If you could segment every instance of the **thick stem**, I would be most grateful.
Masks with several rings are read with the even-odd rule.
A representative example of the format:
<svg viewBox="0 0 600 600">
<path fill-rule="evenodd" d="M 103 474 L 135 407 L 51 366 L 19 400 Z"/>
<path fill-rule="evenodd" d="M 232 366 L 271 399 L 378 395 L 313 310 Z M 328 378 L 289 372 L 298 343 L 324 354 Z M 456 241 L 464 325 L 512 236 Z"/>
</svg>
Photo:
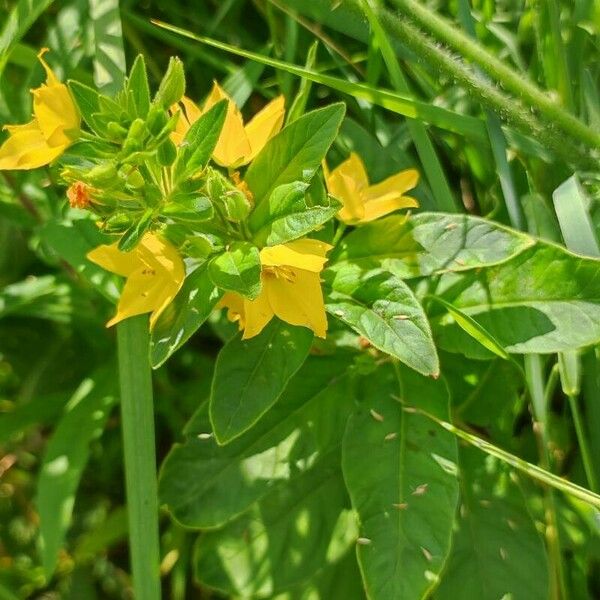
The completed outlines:
<svg viewBox="0 0 600 600">
<path fill-rule="evenodd" d="M 514 71 L 480 44 L 474 41 L 446 20 L 435 13 L 426 6 L 414 0 L 394 0 L 394 4 L 407 16 L 415 21 L 468 60 L 478 65 L 493 79 L 537 110 L 547 118 L 549 122 L 554 122 L 566 133 L 573 135 L 589 146 L 595 148 L 600 147 L 600 135 L 567 111 L 522 74 Z"/>
<path fill-rule="evenodd" d="M 161 595 L 159 569 L 160 556 L 159 545 L 158 513 L 153 402 L 151 372 L 149 357 L 149 332 L 147 315 L 141 315 L 121 321 L 117 326 L 122 423 L 129 527 L 130 557 L 133 580 L 134 596 L 135 600 L 160 600 Z"/>
</svg>

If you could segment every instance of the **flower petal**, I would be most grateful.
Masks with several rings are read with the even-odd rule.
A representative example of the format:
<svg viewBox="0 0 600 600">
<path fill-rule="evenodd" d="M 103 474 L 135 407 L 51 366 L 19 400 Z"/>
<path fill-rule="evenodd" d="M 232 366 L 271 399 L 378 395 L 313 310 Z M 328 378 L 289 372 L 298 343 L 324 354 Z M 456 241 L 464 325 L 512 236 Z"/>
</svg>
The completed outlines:
<svg viewBox="0 0 600 600">
<path fill-rule="evenodd" d="M 250 155 L 252 150 L 251 146 L 246 134 L 241 113 L 234 102 L 218 84 L 214 82 L 213 88 L 203 107 L 204 113 L 218 102 L 224 99 L 228 101 L 227 113 L 221 134 L 213 153 L 213 159 L 222 166 L 229 167 L 233 167 L 243 163 L 246 157 Z"/>
<path fill-rule="evenodd" d="M 391 193 L 387 195 L 373 200 L 365 202 L 365 212 L 361 222 L 365 223 L 374 220 L 399 209 L 408 208 L 415 208 L 419 206 L 419 204 L 414 198 L 398 194 L 394 197 Z"/>
<path fill-rule="evenodd" d="M 135 271 L 141 268 L 145 268 L 146 264 L 140 260 L 139 253 L 135 249 L 130 252 L 124 252 L 118 249 L 117 243 L 108 245 L 100 245 L 86 254 L 88 259 L 108 271 L 121 276 L 127 277 Z"/>
<path fill-rule="evenodd" d="M 245 318 L 244 331 L 242 339 L 248 339 L 258 335 L 271 320 L 275 314 L 270 304 L 268 295 L 263 289 L 258 297 L 254 300 L 244 299 L 244 310 Z M 267 284 L 266 278 L 263 278 L 263 287 Z"/>
<path fill-rule="evenodd" d="M 37 57 L 44 69 L 46 73 L 46 84 L 51 85 L 60 84 L 60 82 L 56 76 L 43 57 L 49 50 L 49 48 L 45 47 L 38 52 Z"/>
<path fill-rule="evenodd" d="M 29 123 L 4 127 L 9 131 L 10 136 L 0 147 L 0 170 L 13 170 L 34 169 L 49 164 L 64 152 L 66 146 L 49 146 L 35 119 Z"/>
<path fill-rule="evenodd" d="M 286 322 L 296 326 L 303 326 L 312 330 L 318 337 L 325 338 L 327 329 L 327 321 L 319 274 L 301 269 L 293 269 L 293 275 L 291 279 L 283 277 L 273 277 L 265 278 L 264 287 L 271 307 L 276 316 Z"/>
<path fill-rule="evenodd" d="M 364 216 L 364 200 L 362 191 L 358 189 L 355 180 L 351 177 L 343 173 L 338 173 L 334 176 L 332 176 L 327 185 L 329 193 L 343 203 L 343 207 L 338 211 L 337 216 L 340 220 L 347 224 L 352 224 L 360 221 Z"/>
<path fill-rule="evenodd" d="M 33 110 L 35 117 L 44 136 L 50 146 L 68 146 L 76 138 L 80 123 L 80 116 L 66 85 L 58 83 L 50 86 L 44 85 L 32 91 L 33 97 Z"/>
<path fill-rule="evenodd" d="M 396 197 L 403 194 L 407 191 L 414 189 L 417 185 L 419 180 L 419 172 L 414 169 L 408 169 L 391 176 L 379 183 L 369 186 L 365 192 L 365 197 L 367 201 L 377 199 L 392 193 Z"/>
<path fill-rule="evenodd" d="M 162 310 L 175 295 L 173 283 L 164 273 L 157 273 L 144 266 L 129 274 L 118 304 L 116 315 L 107 323 L 107 328 L 126 318 L 145 313 Z"/>
<path fill-rule="evenodd" d="M 302 269 L 313 272 L 318 273 L 322 270 L 327 260 L 326 253 L 333 247 L 325 242 L 306 238 L 279 245 L 263 248 L 260 252 L 261 265 L 265 267 L 274 266 L 287 266 Z"/>
<path fill-rule="evenodd" d="M 326 184 L 329 193 L 343 203 L 343 207 L 338 213 L 338 218 L 344 222 L 350 224 L 360 221 L 364 215 L 363 205 L 364 203 L 363 192 L 368 186 L 368 178 L 364 164 L 360 158 L 356 153 L 352 152 L 347 160 L 343 162 L 331 172 L 326 174 Z"/>
<path fill-rule="evenodd" d="M 249 162 L 258 154 L 271 138 L 275 136 L 282 128 L 285 114 L 285 97 L 280 95 L 269 103 L 249 121 L 245 128 L 246 134 L 250 144 L 251 152 L 244 161 Z"/>
<path fill-rule="evenodd" d="M 246 322 L 244 306 L 244 299 L 241 295 L 231 292 L 226 292 L 216 306 L 217 309 L 226 308 L 227 310 L 227 317 L 230 321 L 239 323 L 239 329 L 243 330 Z"/>
</svg>

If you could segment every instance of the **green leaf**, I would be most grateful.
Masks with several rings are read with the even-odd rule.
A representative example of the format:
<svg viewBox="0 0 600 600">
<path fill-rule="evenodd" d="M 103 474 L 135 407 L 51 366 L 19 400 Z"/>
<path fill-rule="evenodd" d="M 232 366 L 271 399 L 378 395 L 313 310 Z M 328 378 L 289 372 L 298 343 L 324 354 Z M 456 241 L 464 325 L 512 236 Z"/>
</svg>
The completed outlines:
<svg viewBox="0 0 600 600">
<path fill-rule="evenodd" d="M 94 115 L 100 111 L 99 96 L 97 91 L 77 81 L 69 80 L 68 85 L 70 91 L 73 96 L 82 117 L 86 124 L 94 131 L 100 134 L 102 130 L 98 128 Z"/>
<path fill-rule="evenodd" d="M 208 276 L 206 264 L 202 264 L 187 276 L 181 289 L 175 298 L 163 312 L 156 323 L 151 333 L 151 361 L 153 368 L 158 368 L 195 333 L 200 326 L 206 321 L 222 294 L 214 285 Z"/>
<path fill-rule="evenodd" d="M 519 598 L 535 600 L 547 600 L 550 593 L 548 588 L 549 574 L 546 554 L 543 541 L 529 512 L 526 496 L 519 483 L 499 461 L 488 459 L 476 449 L 460 448 L 462 505 L 451 556 L 438 591 L 439 598 Z"/>
<path fill-rule="evenodd" d="M 139 219 L 139 220 L 127 229 L 119 240 L 118 245 L 119 250 L 126 252 L 133 250 L 141 240 L 144 235 L 151 227 L 154 217 L 154 209 L 148 208 Z"/>
<path fill-rule="evenodd" d="M 95 83 L 98 89 L 113 96 L 122 89 L 126 70 L 126 62 L 123 43 L 122 28 L 120 14 L 119 0 L 89 0 L 90 16 L 93 24 L 95 44 L 94 63 L 94 75 Z"/>
<path fill-rule="evenodd" d="M 305 361 L 312 343 L 313 335 L 307 328 L 290 326 L 274 318 L 259 335 L 247 340 L 242 340 L 240 334 L 228 342 L 218 355 L 210 400 L 210 417 L 218 443 L 225 444 L 230 442 L 256 423 L 261 417 L 277 400 L 285 388 L 289 380 Z"/>
<path fill-rule="evenodd" d="M 2 26 L 0 33 L 0 73 L 1 75 L 14 47 L 22 38 L 36 21 L 53 2 L 55 0 L 18 0 L 8 16 L 4 15 Z"/>
<path fill-rule="evenodd" d="M 126 91 L 131 94 L 134 110 L 134 116 L 144 118 L 147 116 L 150 108 L 150 92 L 145 62 L 143 55 L 139 54 L 136 58 L 130 72 L 129 76 L 127 80 Z"/>
<path fill-rule="evenodd" d="M 450 551 L 453 522 L 458 500 L 458 451 L 456 439 L 450 433 L 435 429 L 426 417 L 405 411 L 397 398 L 400 394 L 410 402 L 449 419 L 449 395 L 444 382 L 424 378 L 404 368 L 399 381 L 392 367 L 383 367 L 363 382 L 363 400 L 359 409 L 349 420 L 343 444 L 343 472 L 353 505 L 359 516 L 360 536 L 366 541 L 357 547 L 358 558 L 369 600 L 388 600 L 392 598 L 415 600 L 427 597 L 436 584 Z M 446 598 L 464 596 L 440 596 Z"/>
<path fill-rule="evenodd" d="M 174 178 L 178 181 L 183 181 L 205 168 L 218 141 L 227 111 L 227 101 L 220 101 L 204 114 L 193 124 L 185 135 L 184 142 L 180 148 L 178 156 L 174 164 Z"/>
<path fill-rule="evenodd" d="M 182 221 L 186 223 L 197 223 L 206 221 L 212 219 L 214 215 L 214 210 L 213 205 L 209 198 L 202 196 L 185 196 L 181 197 L 175 197 L 172 201 L 167 203 L 160 213 L 176 221 Z"/>
<path fill-rule="evenodd" d="M 259 249 L 249 242 L 234 242 L 223 252 L 210 260 L 208 266 L 208 274 L 215 285 L 224 290 L 238 293 L 250 299 L 254 299 L 259 295 L 261 288 L 261 267 Z"/>
<path fill-rule="evenodd" d="M 592 222 L 589 216 L 588 209 L 590 202 L 577 176 L 573 175 L 556 189 L 553 194 L 553 200 L 561 231 L 566 245 L 571 251 L 588 256 L 600 256 L 600 250 Z"/>
<path fill-rule="evenodd" d="M 164 109 L 168 109 L 173 105 L 179 102 L 184 95 L 186 86 L 184 69 L 182 61 L 177 57 L 171 57 L 165 74 L 159 86 L 153 102 L 156 106 L 160 106 Z"/>
<path fill-rule="evenodd" d="M 276 187 L 267 200 L 258 205 L 251 215 L 248 223 L 255 242 L 259 246 L 280 244 L 301 237 L 314 230 L 334 216 L 341 206 L 336 200 L 327 197 L 327 205 L 307 206 L 307 197 L 308 183 L 299 181 L 287 184 Z"/>
<path fill-rule="evenodd" d="M 194 553 L 193 568 L 196 578 L 206 586 L 222 591 L 225 597 L 263 597 L 278 593 L 303 583 L 344 556 L 357 538 L 354 516 L 347 508 L 347 496 L 339 469 L 339 453 L 332 453 L 327 461 L 295 478 L 288 486 L 264 498 L 236 520 L 221 529 L 204 532 L 199 538 Z"/>
<path fill-rule="evenodd" d="M 225 446 L 219 446 L 209 433 L 211 429 L 207 402 L 202 406 L 186 427 L 187 442 L 173 448 L 162 465 L 159 483 L 159 492 L 162 504 L 166 504 L 172 516 L 185 527 L 198 528 L 212 528 L 221 526 L 246 510 L 255 502 L 288 484 L 340 445 L 347 417 L 353 405 L 346 400 L 352 395 L 351 379 L 346 376 L 351 360 L 346 354 L 327 357 L 310 357 L 290 381 L 282 395 L 256 425 Z"/>
<path fill-rule="evenodd" d="M 498 341 L 478 323 L 473 319 L 455 307 L 451 304 L 440 298 L 435 296 L 429 296 L 433 299 L 438 302 L 447 309 L 449 313 L 457 324 L 464 331 L 490 351 L 500 357 L 506 360 L 510 360 L 510 356 L 504 349 Z"/>
<path fill-rule="evenodd" d="M 296 181 L 309 181 L 317 170 L 336 136 L 345 112 L 344 104 L 338 103 L 324 108 L 309 112 L 284 128 L 279 134 L 272 138 L 253 161 L 247 171 L 245 180 L 253 194 L 257 205 L 268 198 L 278 186 Z"/>
<path fill-rule="evenodd" d="M 115 400 L 114 391 L 114 379 L 110 376 L 112 368 L 97 373 L 92 377 L 84 381 L 67 404 L 64 415 L 54 432 L 47 446 L 38 480 L 37 505 L 40 517 L 41 551 L 43 565 L 46 577 L 50 578 L 55 568 L 58 555 L 63 543 L 65 534 L 70 524 L 75 495 L 81 476 L 89 455 L 89 443 L 101 434 Z"/>
<path fill-rule="evenodd" d="M 331 258 L 332 263 L 348 261 L 360 265 L 363 269 L 382 268 L 404 279 L 424 276 L 447 271 L 462 271 L 496 264 L 508 260 L 534 244 L 535 240 L 525 234 L 490 221 L 473 216 L 438 213 L 421 213 L 411 216 L 407 221 L 405 216 L 395 215 L 369 223 L 356 229 L 343 239 Z"/>
<path fill-rule="evenodd" d="M 327 565 L 304 584 L 277 595 L 271 597 L 270 600 L 325 600 L 339 598 L 346 600 L 366 600 L 360 573 L 357 563 L 355 553 L 350 549 L 342 559 L 335 563 Z"/>
<path fill-rule="evenodd" d="M 505 350 L 512 353 L 545 353 L 558 352 L 598 343 L 600 339 L 600 260 L 575 255 L 558 246 L 538 242 L 536 245 L 507 262 L 477 272 L 461 275 L 449 274 L 441 278 L 437 294 L 474 320 L 494 337 Z M 452 351 L 462 352 L 469 346 L 469 339 L 456 324 L 448 324 L 443 320 L 433 322 L 439 346 Z"/>
<path fill-rule="evenodd" d="M 437 376 L 439 372 L 439 363 L 429 324 L 421 306 L 408 286 L 396 276 L 386 271 L 379 269 L 364 271 L 357 265 L 348 263 L 329 268 L 324 273 L 324 278 L 329 288 L 326 300 L 326 309 L 330 314 L 348 325 L 380 350 L 396 358 L 423 374 Z"/>
<path fill-rule="evenodd" d="M 88 252 L 102 244 L 110 243 L 110 239 L 101 233 L 91 219 L 80 219 L 72 221 L 62 221 L 50 220 L 43 224 L 38 231 L 40 238 L 50 249 L 70 266 L 96 289 L 112 302 L 119 298 L 119 292 L 114 282 L 114 277 L 104 269 L 88 260 L 86 256 Z"/>
</svg>

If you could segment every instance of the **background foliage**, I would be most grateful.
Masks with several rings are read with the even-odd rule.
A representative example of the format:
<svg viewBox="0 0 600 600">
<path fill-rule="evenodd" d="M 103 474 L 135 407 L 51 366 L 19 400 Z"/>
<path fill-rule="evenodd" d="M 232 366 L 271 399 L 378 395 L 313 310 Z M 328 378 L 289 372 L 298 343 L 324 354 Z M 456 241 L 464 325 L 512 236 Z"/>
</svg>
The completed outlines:
<svg viewBox="0 0 600 600">
<path fill-rule="evenodd" d="M 599 61 L 600 5 L 594 0 L 531 2 L 522 0 L 430 1 L 237 0 L 188 2 L 89 0 L 0 3 L 0 122 L 25 122 L 31 113 L 29 92 L 43 77 L 35 55 L 41 46 L 51 47 L 50 61 L 61 77 L 114 90 L 122 79 L 121 47 L 128 66 L 142 52 L 155 90 L 173 54 L 185 61 L 188 95 L 200 101 L 218 79 L 248 115 L 280 92 L 285 94 L 289 122 L 312 109 L 344 100 L 348 112 L 327 159 L 333 166 L 355 149 L 364 159 L 373 182 L 409 166 L 424 173 L 417 194 L 423 210 L 406 223 L 396 216 L 353 230 L 341 241 L 326 276 L 332 333 L 304 363 L 289 365 L 285 390 L 254 391 L 251 419 L 219 434 L 219 415 L 207 406 L 213 371 L 229 386 L 222 397 L 238 400 L 227 353 L 235 357 L 234 327 L 217 314 L 154 374 L 160 478 L 162 562 L 164 596 L 173 599 L 213 597 L 356 598 L 592 598 L 600 595 L 597 503 L 591 496 L 556 493 L 548 471 L 595 491 L 600 474 L 600 384 L 596 343 L 600 337 L 598 261 L 568 253 L 598 256 Z M 117 292 L 116 281 L 84 257 L 101 240 L 92 222 L 67 207 L 53 169 L 0 176 L 0 598 L 124 598 L 129 590 L 120 429 L 114 374 L 114 333 L 104 328 Z M 307 349 L 300 330 L 292 342 L 272 323 L 276 351 L 291 343 Z M 395 306 L 412 307 L 418 329 L 392 317 Z M 204 43 L 150 23 L 151 17 L 205 37 Z M 358 289 L 355 268 L 385 270 Z M 443 374 L 437 380 L 388 361 L 381 349 L 424 374 Z M 341 320 L 375 343 L 371 348 L 332 319 Z M 426 340 L 429 326 L 415 294 L 424 305 L 440 359 Z M 262 63 L 235 55 L 241 49 L 267 57 Z M 153 363 L 163 363 L 166 351 L 155 345 Z M 459 427 L 463 437 L 438 425 L 435 420 Z M 383 297 L 390 312 L 371 308 Z M 389 326 L 393 334 L 376 337 Z"/>
</svg>

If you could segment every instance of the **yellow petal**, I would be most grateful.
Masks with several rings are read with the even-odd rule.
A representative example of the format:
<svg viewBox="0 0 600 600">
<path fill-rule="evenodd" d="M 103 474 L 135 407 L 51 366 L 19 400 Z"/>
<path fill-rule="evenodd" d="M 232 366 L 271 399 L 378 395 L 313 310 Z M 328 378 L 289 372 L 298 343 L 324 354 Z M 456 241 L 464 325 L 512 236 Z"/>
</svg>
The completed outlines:
<svg viewBox="0 0 600 600">
<path fill-rule="evenodd" d="M 51 86 L 44 85 L 32 91 L 33 97 L 33 112 L 43 134 L 50 146 L 69 145 L 77 137 L 80 124 L 79 113 L 73 101 L 66 85 L 59 83 Z"/>
<path fill-rule="evenodd" d="M 369 186 L 365 192 L 365 196 L 366 200 L 370 200 L 377 199 L 386 195 L 391 194 L 395 196 L 401 195 L 417 186 L 419 179 L 419 172 L 414 169 L 409 169 L 400 172 L 392 176 L 377 184 Z"/>
<path fill-rule="evenodd" d="M 362 191 L 357 188 L 356 183 L 352 178 L 343 173 L 338 173 L 329 179 L 328 189 L 329 193 L 343 203 L 342 208 L 338 211 L 337 216 L 340 220 L 347 224 L 353 224 L 363 219 L 364 215 L 364 199 Z"/>
<path fill-rule="evenodd" d="M 326 253 L 333 247 L 325 242 L 306 238 L 279 245 L 263 248 L 260 252 L 260 257 L 262 266 L 267 267 L 287 266 L 302 269 L 313 272 L 318 273 L 322 270 L 327 260 Z"/>
<path fill-rule="evenodd" d="M 39 52 L 37 56 L 38 59 L 42 65 L 46 73 L 46 84 L 51 85 L 60 84 L 60 82 L 43 57 L 49 50 L 48 48 L 42 48 Z"/>
<path fill-rule="evenodd" d="M 319 274 L 301 269 L 292 269 L 292 278 L 270 276 L 265 278 L 263 285 L 269 299 L 270 306 L 277 317 L 291 325 L 308 327 L 319 337 L 326 338 L 327 321 Z"/>
<path fill-rule="evenodd" d="M 126 318 L 149 312 L 153 312 L 151 325 L 177 292 L 177 288 L 172 280 L 167 277 L 165 273 L 157 273 L 146 267 L 142 266 L 128 276 L 119 301 L 116 314 L 107 324 L 107 328 Z"/>
<path fill-rule="evenodd" d="M 148 267 L 165 271 L 173 281 L 180 285 L 185 278 L 185 266 L 176 248 L 165 240 L 154 234 L 147 233 L 137 247 L 140 258 Z"/>
<path fill-rule="evenodd" d="M 244 312 L 245 318 L 244 331 L 242 339 L 248 339 L 258 335 L 271 320 L 275 314 L 269 302 L 269 297 L 264 288 L 255 300 L 244 299 Z M 262 281 L 264 287 L 267 282 L 266 277 L 263 276 Z"/>
<path fill-rule="evenodd" d="M 227 308 L 227 318 L 233 322 L 238 322 L 240 331 L 244 329 L 246 321 L 244 307 L 244 299 L 241 295 L 231 292 L 229 292 L 224 294 L 220 301 L 216 305 L 216 309 Z"/>
<path fill-rule="evenodd" d="M 162 312 L 174 298 L 181 287 L 185 277 L 185 266 L 177 250 L 168 242 L 151 233 L 145 235 L 138 245 L 130 252 L 123 252 L 118 249 L 117 244 L 102 245 L 87 254 L 89 259 L 107 270 L 127 278 L 118 306 L 117 313 L 106 325 L 110 326 L 130 316 L 151 312 L 150 327 L 152 327 Z"/>
<path fill-rule="evenodd" d="M 251 150 L 250 154 L 245 158 L 245 162 L 249 162 L 259 153 L 269 140 L 277 134 L 282 129 L 285 112 L 285 99 L 282 94 L 270 102 L 258 113 L 249 121 L 245 128 L 246 134 L 250 144 Z"/>
<path fill-rule="evenodd" d="M 365 202 L 365 212 L 361 222 L 368 222 L 374 220 L 399 209 L 408 208 L 415 208 L 419 206 L 418 202 L 412 197 L 398 195 L 394 198 L 391 193 L 386 196 Z"/>
<path fill-rule="evenodd" d="M 250 155 L 252 150 L 246 134 L 241 113 L 233 101 L 215 81 L 213 88 L 204 105 L 203 109 L 204 113 L 218 102 L 224 99 L 228 101 L 227 113 L 221 134 L 213 153 L 213 157 L 216 162 L 222 166 L 229 167 L 234 167 L 243 163 L 246 157 Z"/>
<path fill-rule="evenodd" d="M 50 163 L 64 152 L 66 146 L 49 146 L 35 118 L 31 123 L 4 127 L 9 131 L 9 137 L 0 147 L 0 170 L 13 170 L 34 169 Z"/>
<path fill-rule="evenodd" d="M 352 152 L 349 158 L 343 162 L 330 173 L 326 175 L 326 184 L 329 193 L 343 203 L 343 207 L 338 213 L 338 218 L 348 224 L 356 223 L 362 219 L 364 215 L 364 211 L 363 207 L 364 201 L 363 192 L 368 188 L 368 178 L 364 164 L 360 158 L 356 153 Z"/>
<path fill-rule="evenodd" d="M 367 187 L 369 183 L 366 169 L 362 160 L 357 153 L 352 152 L 347 160 L 343 162 L 330 172 L 329 177 L 333 177 L 337 174 L 341 174 L 345 175 L 353 180 L 357 189 L 361 190 Z"/>
<path fill-rule="evenodd" d="M 88 259 L 108 271 L 124 277 L 128 276 L 137 270 L 146 266 L 140 259 L 139 254 L 135 249 L 130 252 L 124 252 L 118 249 L 117 243 L 108 245 L 100 245 L 86 254 Z"/>
</svg>

